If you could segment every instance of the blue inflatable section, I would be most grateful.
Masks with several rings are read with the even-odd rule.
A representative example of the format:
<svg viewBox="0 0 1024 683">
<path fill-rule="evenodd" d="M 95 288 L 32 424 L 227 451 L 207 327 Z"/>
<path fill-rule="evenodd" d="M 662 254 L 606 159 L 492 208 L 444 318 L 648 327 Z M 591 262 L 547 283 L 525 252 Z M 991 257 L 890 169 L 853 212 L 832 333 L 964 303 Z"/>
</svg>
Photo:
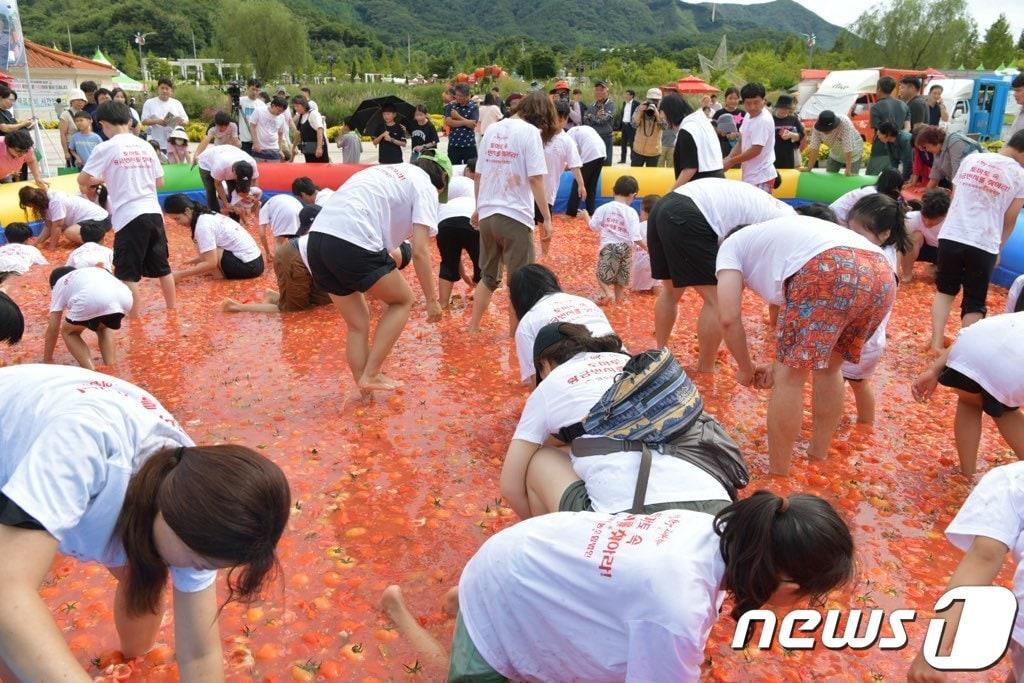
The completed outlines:
<svg viewBox="0 0 1024 683">
<path fill-rule="evenodd" d="M 1009 239 L 1001 252 L 999 263 L 994 272 L 992 282 L 1004 287 L 1009 287 L 1016 278 L 1024 272 L 1024 212 L 1022 212 Z"/>
</svg>

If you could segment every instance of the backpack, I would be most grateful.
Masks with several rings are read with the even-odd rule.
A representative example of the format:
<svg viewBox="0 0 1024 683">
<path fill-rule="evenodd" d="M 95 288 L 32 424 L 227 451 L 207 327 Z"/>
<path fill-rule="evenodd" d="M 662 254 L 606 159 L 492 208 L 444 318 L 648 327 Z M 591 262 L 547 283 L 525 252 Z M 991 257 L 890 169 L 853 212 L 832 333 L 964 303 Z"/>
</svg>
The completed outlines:
<svg viewBox="0 0 1024 683">
<path fill-rule="evenodd" d="M 574 457 L 587 457 L 625 451 L 641 451 L 642 457 L 631 513 L 642 513 L 652 460 L 651 446 L 656 447 L 662 454 L 680 458 L 702 469 L 722 484 L 734 502 L 738 496 L 737 491 L 749 484 L 749 475 L 740 449 L 715 419 L 703 411 L 703 403 L 693 382 L 667 349 L 658 349 L 639 354 L 630 359 L 613 384 L 591 409 L 581 423 L 560 430 L 558 437 L 571 444 Z M 605 438 L 578 438 L 585 435 Z"/>
</svg>

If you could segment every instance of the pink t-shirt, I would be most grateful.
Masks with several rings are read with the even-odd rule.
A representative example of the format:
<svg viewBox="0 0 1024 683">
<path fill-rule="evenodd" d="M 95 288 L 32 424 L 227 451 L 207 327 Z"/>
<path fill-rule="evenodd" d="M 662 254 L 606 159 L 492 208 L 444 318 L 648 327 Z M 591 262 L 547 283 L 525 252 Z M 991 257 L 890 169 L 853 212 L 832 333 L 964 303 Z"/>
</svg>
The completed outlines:
<svg viewBox="0 0 1024 683">
<path fill-rule="evenodd" d="M 0 178 L 5 177 L 21 169 L 22 165 L 28 162 L 32 153 L 31 150 L 17 157 L 12 157 L 8 152 L 6 142 L 0 137 Z"/>
</svg>

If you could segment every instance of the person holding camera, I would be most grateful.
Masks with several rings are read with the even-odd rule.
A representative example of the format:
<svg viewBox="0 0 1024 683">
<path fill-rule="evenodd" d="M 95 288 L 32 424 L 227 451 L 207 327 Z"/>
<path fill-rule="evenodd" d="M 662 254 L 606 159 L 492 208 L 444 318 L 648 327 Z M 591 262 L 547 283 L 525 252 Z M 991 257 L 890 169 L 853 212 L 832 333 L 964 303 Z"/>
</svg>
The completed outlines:
<svg viewBox="0 0 1024 683">
<path fill-rule="evenodd" d="M 659 162 L 662 149 L 662 133 L 666 127 L 664 118 L 659 116 L 659 106 L 662 96 L 660 89 L 652 88 L 647 91 L 645 101 L 637 107 L 633 115 L 632 123 L 635 132 L 632 148 L 631 167 L 657 167 Z"/>
<path fill-rule="evenodd" d="M 248 80 L 244 96 L 235 82 L 228 87 L 229 105 L 237 117 L 237 127 L 242 149 L 250 155 L 253 150 L 253 140 L 252 131 L 249 124 L 249 120 L 257 110 L 264 109 L 268 106 L 260 97 L 261 82 L 254 78 Z"/>
<path fill-rule="evenodd" d="M 594 128 L 600 135 L 605 142 L 606 152 L 605 166 L 610 166 L 613 160 L 612 145 L 613 129 L 616 110 L 614 102 L 609 96 L 607 85 L 603 80 L 595 82 L 595 103 L 587 108 L 583 116 L 583 124 Z"/>
</svg>

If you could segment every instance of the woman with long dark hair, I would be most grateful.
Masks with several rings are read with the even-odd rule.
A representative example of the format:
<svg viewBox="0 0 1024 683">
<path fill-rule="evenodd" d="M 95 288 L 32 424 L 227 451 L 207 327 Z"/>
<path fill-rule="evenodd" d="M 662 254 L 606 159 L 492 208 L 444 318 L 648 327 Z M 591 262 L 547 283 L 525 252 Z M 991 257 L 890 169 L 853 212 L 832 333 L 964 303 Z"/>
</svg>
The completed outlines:
<svg viewBox="0 0 1024 683">
<path fill-rule="evenodd" d="M 92 225 L 105 232 L 112 228 L 109 215 L 102 203 L 97 204 L 84 197 L 32 186 L 24 186 L 18 192 L 20 207 L 26 211 L 31 210 L 35 219 L 44 220 L 44 227 L 38 239 L 40 245 L 47 244 L 52 249 L 58 246 L 63 235 L 73 245 L 82 245 L 81 230 L 83 226 Z M 104 187 L 100 194 L 107 194 Z"/>
<path fill-rule="evenodd" d="M 197 249 L 197 256 L 185 263 L 192 267 L 174 272 L 175 283 L 184 278 L 209 272 L 217 272 L 226 279 L 249 279 L 258 277 L 263 273 L 265 265 L 262 253 L 254 238 L 239 224 L 228 216 L 212 213 L 206 205 L 194 201 L 184 194 L 180 193 L 168 197 L 163 208 L 166 222 L 189 228 Z"/>
<path fill-rule="evenodd" d="M 70 651 L 38 591 L 58 552 L 82 560 L 102 563 L 118 580 L 114 604 L 114 620 L 125 657 L 139 657 L 152 648 L 163 618 L 167 577 L 172 581 L 176 656 L 182 681 L 220 680 L 223 675 L 215 582 L 218 569 L 227 569 L 227 601 L 256 599 L 278 565 L 275 548 L 286 525 L 291 504 L 288 481 L 277 465 L 249 448 L 236 445 L 196 446 L 152 395 L 120 379 L 73 367 L 27 364 L 0 369 L 0 519 L 0 597 L 6 607 L 0 611 L 0 678 L 25 681 L 90 680 Z"/>
<path fill-rule="evenodd" d="M 733 597 L 732 619 L 763 606 L 783 607 L 803 603 L 820 603 L 831 592 L 851 580 L 854 569 L 854 543 L 847 524 L 827 501 L 807 493 L 781 497 L 764 490 L 724 508 L 716 516 L 692 510 L 672 510 L 650 515 L 625 516 L 591 512 L 546 514 L 514 525 L 489 538 L 463 569 L 458 589 L 448 592 L 447 609 L 457 617 L 450 656 L 406 608 L 399 586 L 391 586 L 382 594 L 382 607 L 403 635 L 435 666 L 449 666 L 448 681 L 530 680 L 557 683 L 576 681 L 694 681 L 699 680 L 706 641 L 719 615 L 722 590 Z"/>
</svg>

